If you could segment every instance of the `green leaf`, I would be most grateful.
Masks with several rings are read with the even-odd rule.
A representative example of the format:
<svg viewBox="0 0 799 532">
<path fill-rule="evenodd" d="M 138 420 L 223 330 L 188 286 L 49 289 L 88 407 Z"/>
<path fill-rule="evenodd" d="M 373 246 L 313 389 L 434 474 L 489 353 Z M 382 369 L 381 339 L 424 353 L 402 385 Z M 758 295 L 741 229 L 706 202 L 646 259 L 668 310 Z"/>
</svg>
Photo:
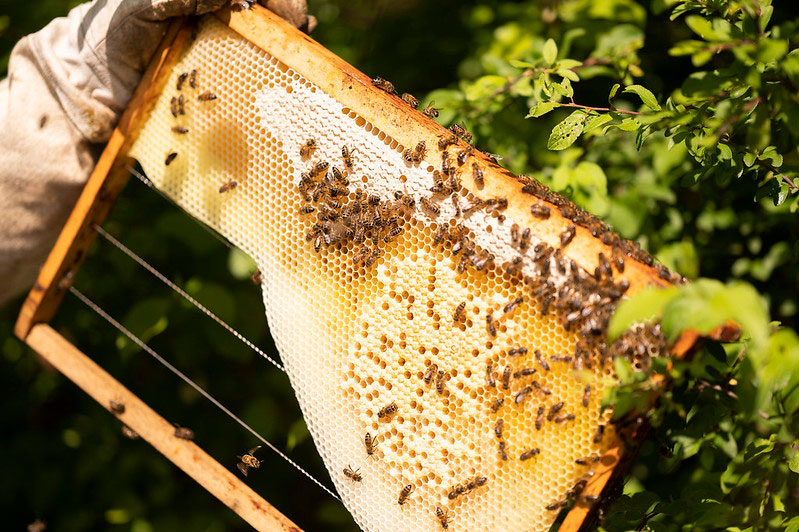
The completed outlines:
<svg viewBox="0 0 799 532">
<path fill-rule="evenodd" d="M 610 114 L 605 113 L 597 115 L 589 115 L 590 117 L 586 121 L 583 131 L 583 134 L 586 134 L 595 129 L 600 127 L 614 119 Z"/>
<path fill-rule="evenodd" d="M 578 74 L 572 70 L 567 68 L 559 68 L 556 70 L 556 74 L 557 74 L 564 78 L 568 79 L 573 82 L 578 82 L 580 79 Z"/>
<path fill-rule="evenodd" d="M 646 106 L 655 111 L 660 111 L 661 107 L 658 103 L 653 93 L 641 85 L 630 85 L 624 88 L 624 93 L 633 93 L 639 96 L 642 101 Z"/>
<path fill-rule="evenodd" d="M 525 61 L 523 61 L 512 59 L 508 61 L 510 65 L 516 67 L 516 68 L 527 69 L 535 68 L 538 65 Z"/>
<path fill-rule="evenodd" d="M 300 417 L 293 422 L 288 431 L 286 447 L 287 451 L 291 451 L 298 445 L 307 439 L 310 434 L 305 423 L 304 418 Z"/>
<path fill-rule="evenodd" d="M 557 58 L 558 48 L 557 50 L 557 45 L 554 40 L 550 38 L 545 42 L 542 53 L 544 61 L 549 65 L 553 65 Z"/>
<path fill-rule="evenodd" d="M 608 99 L 609 104 L 612 106 L 612 100 L 616 95 L 618 91 L 618 89 L 622 86 L 618 83 L 615 83 L 612 87 L 609 94 Z"/>
<path fill-rule="evenodd" d="M 489 96 L 506 85 L 507 81 L 506 77 L 495 75 L 487 75 L 479 78 L 472 84 L 467 87 L 464 92 L 467 101 L 475 101 Z"/>
<path fill-rule="evenodd" d="M 560 105 L 554 101 L 543 101 L 537 103 L 524 118 L 537 118 L 544 115 L 548 113 Z"/>
<path fill-rule="evenodd" d="M 612 342 L 632 325 L 636 323 L 650 321 L 661 316 L 665 305 L 675 298 L 678 294 L 678 288 L 659 289 L 652 287 L 648 287 L 628 299 L 623 300 L 618 306 L 608 325 L 608 340 Z"/>
<path fill-rule="evenodd" d="M 587 115 L 584 111 L 579 110 L 574 112 L 554 127 L 548 140 L 547 144 L 547 148 L 554 151 L 562 150 L 572 145 L 582 133 Z"/>
<path fill-rule="evenodd" d="M 256 269 L 256 263 L 251 257 L 239 249 L 234 247 L 232 247 L 228 256 L 228 268 L 233 277 L 242 280 L 252 275 Z"/>
<path fill-rule="evenodd" d="M 788 465 L 789 469 L 795 473 L 799 474 L 799 440 L 795 440 L 791 446 L 789 452 L 789 456 Z"/>
</svg>

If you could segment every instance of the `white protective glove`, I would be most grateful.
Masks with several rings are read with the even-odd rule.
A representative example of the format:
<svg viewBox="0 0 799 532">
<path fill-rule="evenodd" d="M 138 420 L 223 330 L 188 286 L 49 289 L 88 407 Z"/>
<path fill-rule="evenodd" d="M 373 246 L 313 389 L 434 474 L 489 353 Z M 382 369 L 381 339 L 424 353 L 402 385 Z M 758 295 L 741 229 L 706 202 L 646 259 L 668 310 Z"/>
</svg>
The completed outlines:
<svg viewBox="0 0 799 532">
<path fill-rule="evenodd" d="M 168 18 L 185 15 L 205 14 L 222 6 L 227 0 L 96 0 L 74 8 L 67 17 L 55 19 L 42 30 L 24 38 L 16 45 L 9 60 L 8 77 L 0 83 L 0 237 L 0 304 L 20 294 L 31 285 L 63 226 L 105 143 L 108 139 L 150 58 L 165 33 Z M 316 20 L 308 16 L 304 0 L 269 0 L 266 6 L 302 29 L 311 30 Z"/>
</svg>

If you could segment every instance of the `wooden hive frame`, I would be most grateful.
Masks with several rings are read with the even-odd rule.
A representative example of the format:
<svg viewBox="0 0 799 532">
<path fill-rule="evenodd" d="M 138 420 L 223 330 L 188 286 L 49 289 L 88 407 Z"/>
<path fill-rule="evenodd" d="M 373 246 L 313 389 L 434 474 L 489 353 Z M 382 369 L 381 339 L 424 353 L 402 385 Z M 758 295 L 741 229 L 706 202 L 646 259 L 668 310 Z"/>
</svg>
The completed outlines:
<svg viewBox="0 0 799 532">
<path fill-rule="evenodd" d="M 126 411 L 115 415 L 181 469 L 258 530 L 300 530 L 297 526 L 194 443 L 174 437 L 174 426 L 161 417 L 49 325 L 96 235 L 95 224 L 102 224 L 127 181 L 132 160 L 127 154 L 174 65 L 191 40 L 196 20 L 181 19 L 172 23 L 130 101 L 23 305 L 14 333 L 108 410 L 112 401 L 123 402 Z M 406 146 L 411 146 L 421 139 L 433 147 L 448 131 L 418 112 L 409 112 L 409 107 L 399 98 L 375 88 L 368 77 L 266 9 L 256 5 L 249 11 L 221 10 L 214 15 L 244 38 L 277 58 L 370 122 L 380 124 L 381 129 Z M 490 177 L 481 193 L 486 196 L 512 194 L 508 211 L 521 220 L 530 220 L 529 205 L 538 199 L 521 193 L 522 184 L 511 174 L 475 150 L 476 161 Z M 619 441 L 607 451 L 583 493 L 587 495 L 603 495 L 625 471 L 623 464 L 630 456 Z M 578 226 L 575 238 L 564 254 L 590 272 L 597 264 L 599 251 L 610 255 L 611 249 L 592 236 L 586 228 Z M 630 294 L 650 285 L 664 286 L 669 284 L 659 277 L 655 268 L 630 259 L 622 277 L 630 283 Z M 579 501 L 567 515 L 560 528 L 563 532 L 573 532 L 590 528 L 595 506 Z M 555 205 L 550 205 L 552 214 L 539 235 L 552 246 L 556 245 L 560 233 L 572 222 L 562 216 Z M 697 339 L 695 335 L 677 342 L 681 351 L 686 352 Z"/>
</svg>

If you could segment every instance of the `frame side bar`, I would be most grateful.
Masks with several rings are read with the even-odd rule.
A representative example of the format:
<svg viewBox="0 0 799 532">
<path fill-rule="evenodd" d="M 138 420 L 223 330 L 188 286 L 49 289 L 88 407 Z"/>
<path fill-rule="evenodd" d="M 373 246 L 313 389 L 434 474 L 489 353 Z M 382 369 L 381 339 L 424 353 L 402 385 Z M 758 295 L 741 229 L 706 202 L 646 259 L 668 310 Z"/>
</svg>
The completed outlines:
<svg viewBox="0 0 799 532">
<path fill-rule="evenodd" d="M 104 407 L 110 410 L 110 402 L 115 401 L 124 405 L 124 412 L 115 415 L 156 449 L 257 530 L 268 531 L 301 532 L 297 526 L 193 442 L 175 437 L 175 427 L 163 418 L 46 323 L 32 326 L 27 338 L 27 343 L 58 370 Z"/>
<path fill-rule="evenodd" d="M 81 194 L 24 303 L 15 326 L 15 335 L 24 340 L 36 323 L 48 322 L 55 313 L 77 269 L 82 262 L 95 236 L 92 225 L 104 221 L 127 180 L 130 161 L 125 155 L 147 117 L 173 66 L 189 41 L 193 28 L 193 22 L 182 17 L 172 22 L 135 91 L 128 105 L 89 178 Z"/>
</svg>

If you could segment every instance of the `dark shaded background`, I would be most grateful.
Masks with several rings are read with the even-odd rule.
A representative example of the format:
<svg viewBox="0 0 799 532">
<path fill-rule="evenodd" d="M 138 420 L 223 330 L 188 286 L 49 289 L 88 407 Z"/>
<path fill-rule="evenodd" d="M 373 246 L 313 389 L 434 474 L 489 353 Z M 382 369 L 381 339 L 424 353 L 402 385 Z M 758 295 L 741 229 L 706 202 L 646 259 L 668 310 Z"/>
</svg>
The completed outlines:
<svg viewBox="0 0 799 532">
<path fill-rule="evenodd" d="M 145 443 L 122 438 L 119 422 L 58 373 L 49 368 L 10 334 L 21 300 L 0 309 L 0 427 L 0 507 L 4 515 L 4 530 L 19 530 L 38 517 L 47 522 L 50 530 L 213 531 L 249 530 L 240 519 Z M 304 427 L 294 395 L 285 377 L 105 242 L 98 242 L 74 284 L 131 328 L 143 332 L 154 347 L 314 475 L 329 483 L 327 474 Z M 477 26 L 470 17 L 475 4 L 498 8 L 515 2 L 308 0 L 320 23 L 313 37 L 364 72 L 389 78 L 400 88 L 420 96 L 469 76 L 468 57 L 491 36 L 491 22 Z M 272 355 L 277 356 L 266 327 L 260 293 L 250 282 L 245 262 L 183 213 L 132 179 L 105 228 Z M 237 455 L 256 444 L 252 437 L 155 362 L 136 349 L 73 297 L 68 296 L 54 323 L 59 330 L 166 418 L 195 430 L 197 442 L 222 463 L 234 469 Z M 247 483 L 299 525 L 310 530 L 350 530 L 356 527 L 343 507 L 269 451 L 263 450 L 264 467 L 250 475 Z M 666 16 L 648 18 L 647 45 L 642 54 L 649 87 L 664 95 L 680 85 L 691 66 L 687 59 L 667 56 L 668 43 L 688 36 L 667 34 L 681 27 L 665 24 Z M 46 0 L 31 3 L 0 1 L 0 66 L 4 71 L 10 49 L 19 38 L 44 26 L 52 18 L 63 14 L 77 2 Z M 702 276 L 729 278 L 730 263 L 719 250 L 730 246 L 721 233 L 702 249 Z M 776 278 L 757 283 L 758 288 L 778 302 L 797 292 L 795 255 Z M 605 103 L 605 92 L 581 82 L 576 99 L 588 105 Z M 795 310 L 783 313 L 775 303 L 772 311 L 786 323 L 795 326 Z"/>
</svg>

